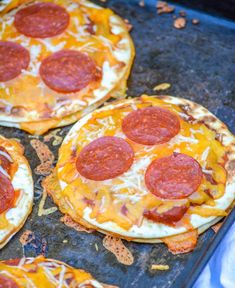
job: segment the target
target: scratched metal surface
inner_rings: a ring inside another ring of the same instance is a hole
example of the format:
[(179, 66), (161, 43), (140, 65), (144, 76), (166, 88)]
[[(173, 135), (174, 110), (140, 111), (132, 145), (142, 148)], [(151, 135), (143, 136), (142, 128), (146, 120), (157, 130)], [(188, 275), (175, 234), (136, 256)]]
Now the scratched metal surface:
[[(117, 1), (111, 0), (104, 4), (111, 8), (123, 17), (128, 19), (134, 27), (131, 33), (135, 43), (137, 52), (134, 66), (129, 81), (128, 95), (139, 95), (143, 93), (153, 93), (152, 88), (157, 84), (165, 82), (171, 83), (171, 88), (167, 90), (167, 94), (184, 97), (195, 101), (203, 105), (212, 111), (234, 131), (235, 123), (234, 115), (235, 111), (235, 105), (234, 101), (235, 93), (234, 77), (235, 73), (235, 56), (234, 52), (235, 42), (235, 24), (227, 21), (202, 14), (192, 10), (186, 10), (188, 19), (196, 18), (200, 20), (200, 25), (194, 26), (189, 22), (186, 28), (182, 30), (175, 30), (172, 26), (173, 20), (171, 14), (157, 15), (154, 7), (155, 1), (145, 1), (146, 5), (143, 9), (137, 5), (138, 1)], [(183, 280), (192, 268), (198, 257), (204, 253), (207, 248), (207, 244), (213, 240), (214, 234), (211, 229), (200, 236), (197, 247), (194, 252), (188, 254), (173, 256), (163, 244), (154, 245), (130, 243), (124, 242), (132, 252), (135, 258), (134, 264), (129, 267), (118, 263), (114, 255), (107, 251), (102, 244), (103, 235), (99, 233), (88, 234), (74, 231), (63, 224), (59, 221), (62, 214), (58, 211), (50, 215), (37, 217), (38, 206), (42, 191), (40, 184), (43, 177), (34, 175), (35, 187), (35, 202), (33, 211), (22, 230), (13, 238), (5, 248), (0, 251), (0, 259), (5, 259), (26, 256), (35, 256), (43, 252), (49, 257), (61, 260), (73, 266), (88, 270), (100, 281), (115, 284), (121, 287), (159, 287), (163, 288), (170, 287), (183, 287)], [(30, 163), (32, 170), (39, 164), (36, 154), (30, 144), (31, 137), (22, 131), (15, 129), (0, 127), (0, 133), (7, 137), (19, 138), (26, 149), (25, 153)], [(19, 241), (19, 237), (27, 228), (35, 233), (36, 239), (23, 249)], [(169, 271), (150, 271), (151, 263), (167, 264), (171, 267)], [(59, 134), (63, 136), (68, 132), (71, 126), (62, 129)], [(50, 146), (56, 157), (59, 146), (52, 146), (50, 141)], [(46, 207), (54, 206), (51, 200), (47, 198)], [(182, 7), (177, 7), (176, 11), (182, 10)], [(97, 243), (99, 250), (94, 249)], [(68, 243), (62, 243), (65, 238)]]

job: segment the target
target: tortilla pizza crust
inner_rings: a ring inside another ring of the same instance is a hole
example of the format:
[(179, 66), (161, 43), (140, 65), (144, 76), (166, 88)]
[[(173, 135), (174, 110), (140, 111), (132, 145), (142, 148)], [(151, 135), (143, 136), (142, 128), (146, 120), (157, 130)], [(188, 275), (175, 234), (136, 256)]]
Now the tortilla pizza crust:
[[(217, 205), (212, 208), (219, 208), (224, 211), (232, 207), (235, 196), (235, 169), (234, 165), (235, 157), (235, 143), (233, 135), (229, 131), (227, 127), (217, 118), (205, 108), (200, 105), (188, 100), (181, 98), (177, 98), (170, 96), (152, 96), (142, 95), (141, 97), (147, 101), (150, 99), (158, 98), (168, 103), (178, 105), (187, 115), (195, 118), (197, 122), (202, 122), (210, 129), (216, 132), (219, 140), (227, 149), (227, 159), (225, 167), (227, 174), (227, 179), (225, 192), (223, 196), (215, 201)], [(76, 214), (76, 212), (71, 209), (64, 209), (60, 205), (60, 193), (49, 192), (55, 203), (59, 205), (59, 209), (64, 213), (69, 214), (73, 220), (89, 228), (92, 228), (106, 234), (114, 235), (127, 240), (146, 243), (153, 243), (160, 242), (162, 238), (179, 234), (189, 231), (184, 227), (174, 228), (160, 223), (156, 223), (145, 218), (141, 227), (133, 226), (127, 231), (122, 228), (111, 221), (99, 223), (94, 219), (89, 217), (91, 210), (89, 207), (85, 208), (83, 215), (83, 219), (79, 219)], [(203, 217), (192, 213), (191, 220), (192, 229), (197, 229), (200, 234), (222, 218), (217, 216)], [(74, 138), (81, 127), (93, 116), (92, 112), (83, 118), (74, 125), (64, 140), (63, 144), (68, 143), (69, 139)], [(121, 107), (128, 104), (133, 104), (138, 99), (130, 99), (126, 100), (120, 100), (102, 108), (98, 111), (106, 111), (113, 108)], [(201, 207), (208, 208), (208, 205), (203, 204)]]

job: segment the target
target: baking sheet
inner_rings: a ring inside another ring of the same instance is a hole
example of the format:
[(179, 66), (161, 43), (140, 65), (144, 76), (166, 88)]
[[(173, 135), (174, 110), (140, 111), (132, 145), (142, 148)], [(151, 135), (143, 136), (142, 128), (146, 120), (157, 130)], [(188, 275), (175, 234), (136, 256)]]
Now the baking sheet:
[[(139, 1), (121, 1), (109, 0), (105, 3), (95, 2), (111, 8), (124, 18), (128, 19), (133, 26), (132, 36), (136, 46), (137, 53), (134, 66), (128, 84), (128, 95), (137, 96), (143, 93), (154, 94), (152, 88), (158, 84), (166, 82), (171, 84), (171, 88), (166, 91), (155, 93), (180, 96), (197, 102), (205, 106), (229, 126), (230, 130), (235, 131), (235, 121), (234, 117), (235, 107), (234, 65), (235, 61), (234, 49), (235, 45), (235, 26), (234, 22), (211, 16), (179, 6), (176, 7), (175, 16), (180, 9), (186, 11), (188, 22), (185, 29), (177, 30), (173, 27), (173, 14), (156, 15), (155, 1), (145, 1), (145, 7), (141, 8), (138, 4)], [(85, 269), (90, 272), (100, 281), (125, 287), (162, 287), (190, 287), (205, 263), (209, 243), (215, 246), (217, 240), (213, 241), (215, 235), (211, 228), (199, 237), (198, 245), (194, 252), (182, 255), (172, 255), (163, 244), (146, 244), (128, 243), (124, 241), (126, 246), (131, 250), (135, 258), (134, 264), (129, 267), (117, 262), (115, 256), (105, 249), (102, 244), (103, 235), (99, 233), (87, 234), (69, 228), (59, 221), (62, 214), (58, 211), (47, 216), (38, 217), (38, 206), (42, 193), (40, 184), (43, 177), (34, 174), (35, 188), (35, 203), (33, 211), (22, 230), (13, 238), (5, 248), (0, 251), (0, 259), (5, 259), (26, 256), (35, 256), (43, 252), (48, 257), (61, 260), (73, 266)], [(18, 138), (25, 147), (25, 153), (33, 170), (39, 163), (36, 154), (30, 143), (33, 138), (23, 131), (11, 128), (0, 127), (0, 133), (7, 137)], [(25, 230), (32, 230), (37, 238), (23, 248), (19, 241), (20, 237)], [(171, 267), (168, 271), (151, 270), (151, 264), (166, 264)], [(70, 130), (71, 125), (62, 129), (57, 134), (63, 136)], [(57, 158), (58, 146), (52, 146), (53, 138), (49, 146)], [(200, 19), (200, 24), (196, 26), (190, 23), (193, 18)], [(47, 198), (46, 207), (53, 207), (54, 205), (51, 200)], [(222, 234), (228, 228), (232, 221), (230, 216), (230, 222), (223, 229)], [(194, 274), (188, 278), (192, 271)], [(203, 256), (204, 258), (197, 262)], [(221, 237), (221, 233), (217, 235)]]

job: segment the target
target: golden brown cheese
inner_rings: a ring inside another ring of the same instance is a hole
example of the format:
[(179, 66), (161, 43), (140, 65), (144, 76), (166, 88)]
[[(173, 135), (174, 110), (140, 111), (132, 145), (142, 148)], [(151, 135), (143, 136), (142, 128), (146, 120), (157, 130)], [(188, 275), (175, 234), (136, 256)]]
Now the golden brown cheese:
[(198, 236), (198, 232), (197, 230), (193, 230), (188, 232), (173, 236), (164, 238), (162, 240), (167, 246), (170, 251), (174, 254), (178, 254), (187, 253), (193, 250), (194, 250), (195, 247), (197, 243)]

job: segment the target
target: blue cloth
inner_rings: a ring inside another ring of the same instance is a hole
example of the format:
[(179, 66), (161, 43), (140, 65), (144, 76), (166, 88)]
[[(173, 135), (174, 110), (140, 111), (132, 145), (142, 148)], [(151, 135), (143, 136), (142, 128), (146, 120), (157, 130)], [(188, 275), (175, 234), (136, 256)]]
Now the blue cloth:
[(193, 288), (235, 288), (235, 222), (227, 233), (222, 241), (217, 248), (214, 254), (211, 258), (209, 262), (199, 277), (196, 283)]

